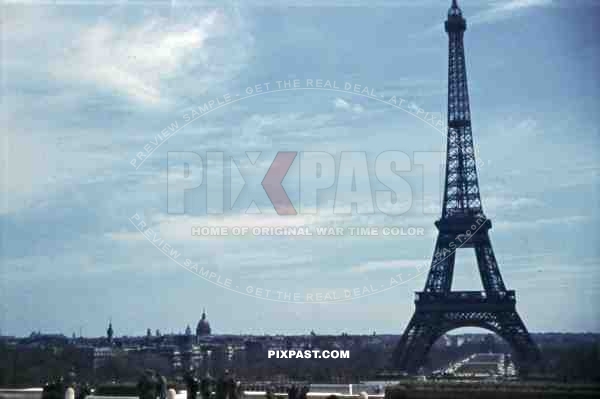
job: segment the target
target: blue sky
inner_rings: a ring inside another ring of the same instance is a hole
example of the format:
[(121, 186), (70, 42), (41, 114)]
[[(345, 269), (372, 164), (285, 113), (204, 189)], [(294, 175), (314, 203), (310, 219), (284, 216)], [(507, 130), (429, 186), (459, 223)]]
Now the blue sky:
[[(244, 293), (247, 286), (302, 294), (387, 285), (391, 277), (430, 261), (436, 233), (433, 223), (439, 216), (439, 200), (422, 192), (422, 181), (436, 176), (413, 163), (412, 171), (402, 174), (413, 188), (411, 211), (396, 217), (354, 215), (339, 220), (330, 215), (282, 217), (271, 212), (240, 216), (239, 206), (217, 219), (207, 217), (204, 186), (186, 194), (186, 215), (167, 213), (167, 151), (220, 151), (241, 160), (247, 151), (261, 151), (255, 184), (259, 184), (276, 151), (322, 151), (331, 153), (338, 163), (341, 151), (365, 151), (371, 163), (384, 150), (407, 152), (412, 162), (414, 152), (445, 150), (445, 136), (407, 109), (440, 114), (446, 108), (447, 38), (442, 26), (450, 0), (303, 2), (220, 2), (78, 2), (62, 4), (3, 2), (0, 52), (2, 143), (0, 185), (0, 334), (24, 335), (34, 330), (101, 336), (110, 317), (118, 335), (144, 334), (146, 328), (178, 332), (197, 322), (204, 306), (216, 333), (343, 333), (401, 333), (413, 312), (413, 292), (423, 289), (425, 273), (387, 290), (338, 304), (303, 304), (271, 301), (227, 290), (185, 270), (156, 249), (127, 219), (136, 213), (178, 252), (231, 281)], [(600, 331), (597, 304), (600, 298), (598, 226), (600, 118), (598, 114), (600, 55), (597, 47), (599, 4), (594, 1), (526, 0), (486, 1), (460, 0), (469, 27), (465, 36), (474, 135), (484, 211), (494, 224), (491, 239), (507, 286), (517, 291), (519, 312), (531, 331)], [(384, 96), (405, 99), (405, 111), (352, 92), (307, 90), (268, 93), (220, 108), (181, 129), (135, 170), (129, 163), (158, 133), (196, 107), (227, 94), (243, 96), (248, 86), (292, 79), (320, 79), (368, 86)], [(424, 227), (425, 235), (401, 237), (263, 237), (191, 239), (180, 235), (190, 223), (224, 226), (318, 225), (333, 220), (342, 225)], [(458, 253), (455, 289), (480, 289), (471, 250)], [(299, 200), (292, 176), (284, 184), (294, 204)], [(252, 200), (248, 192), (240, 193), (242, 209)], [(323, 204), (334, 199), (334, 187), (321, 197)], [(299, 173), (295, 162), (289, 176)]]

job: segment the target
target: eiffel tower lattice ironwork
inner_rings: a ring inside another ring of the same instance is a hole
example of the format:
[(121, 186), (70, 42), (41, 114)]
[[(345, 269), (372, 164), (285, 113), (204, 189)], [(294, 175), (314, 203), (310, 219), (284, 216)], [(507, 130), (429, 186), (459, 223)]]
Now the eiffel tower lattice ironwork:
[[(540, 355), (516, 309), (515, 291), (506, 289), (497, 264), (488, 233), (492, 225), (483, 212), (479, 189), (471, 127), (471, 120), (463, 41), (466, 23), (455, 0), (448, 13), (445, 29), (449, 37), (448, 95), (448, 123), (446, 172), (442, 216), (435, 224), (439, 231), (434, 254), (424, 291), (416, 293), (414, 314), (404, 332), (393, 357), (396, 369), (413, 374), (421, 367), (433, 343), (446, 332), (461, 327), (479, 327), (492, 331), (504, 339), (512, 348), (516, 364), (521, 374), (526, 374), (538, 363)], [(482, 281), (484, 291), (451, 291), (456, 249), (473, 247)]]

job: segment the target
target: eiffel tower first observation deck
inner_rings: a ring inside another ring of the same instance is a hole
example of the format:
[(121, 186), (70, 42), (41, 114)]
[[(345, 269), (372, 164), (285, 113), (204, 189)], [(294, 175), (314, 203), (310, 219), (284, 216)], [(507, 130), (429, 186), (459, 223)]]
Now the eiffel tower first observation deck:
[[(492, 331), (504, 339), (512, 347), (515, 363), (521, 375), (527, 374), (539, 361), (539, 352), (517, 312), (515, 291), (507, 290), (499, 270), (488, 233), (492, 226), (491, 221), (484, 216), (480, 195), (471, 127), (471, 119), (463, 41), (466, 24), (456, 0), (453, 0), (445, 26), (449, 39), (448, 92), (448, 124), (446, 170), (442, 215), (435, 224), (439, 231), (434, 254), (424, 290), (416, 293), (414, 314), (404, 332), (393, 357), (396, 368), (403, 372), (414, 373), (422, 366), (433, 343), (446, 332), (461, 327), (479, 327)], [(481, 277), (484, 291), (451, 291), (456, 251), (460, 248), (473, 248)]]

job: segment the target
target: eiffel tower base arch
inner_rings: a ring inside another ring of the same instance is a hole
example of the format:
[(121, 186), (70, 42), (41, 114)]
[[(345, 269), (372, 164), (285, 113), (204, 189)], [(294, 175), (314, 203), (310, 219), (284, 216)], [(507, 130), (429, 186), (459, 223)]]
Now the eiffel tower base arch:
[(504, 297), (488, 297), (485, 292), (473, 291), (456, 291), (445, 297), (444, 302), (439, 302), (434, 295), (421, 292), (416, 294), (416, 310), (407, 327), (401, 339), (394, 355), (396, 368), (410, 374), (416, 374), (423, 364), (430, 349), (437, 339), (446, 333), (457, 328), (470, 327), (477, 327), (493, 332), (506, 341), (511, 347), (513, 351), (513, 357), (520, 376), (524, 377), (535, 371), (540, 359), (538, 347), (533, 343), (527, 330), (515, 308), (515, 296), (514, 291), (507, 291)]

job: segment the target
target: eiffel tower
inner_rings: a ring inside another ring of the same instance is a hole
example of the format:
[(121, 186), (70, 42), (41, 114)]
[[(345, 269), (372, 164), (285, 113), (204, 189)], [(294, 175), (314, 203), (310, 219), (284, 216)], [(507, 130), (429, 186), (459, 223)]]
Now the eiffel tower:
[[(540, 355), (516, 309), (515, 291), (506, 289), (492, 248), (488, 232), (492, 226), (491, 221), (484, 216), (480, 196), (471, 128), (471, 120), (463, 41), (466, 24), (456, 0), (453, 0), (445, 26), (449, 39), (448, 100), (448, 124), (445, 186), (442, 215), (435, 224), (439, 232), (431, 267), (429, 271), (424, 291), (416, 293), (415, 304), (416, 309), (393, 355), (395, 366), (403, 372), (414, 373), (422, 366), (429, 350), (435, 341), (448, 331), (462, 327), (479, 327), (492, 331), (505, 340), (512, 348), (516, 365), (521, 375), (525, 375), (538, 363)], [(460, 248), (474, 248), (484, 291), (451, 291), (456, 251)]]

